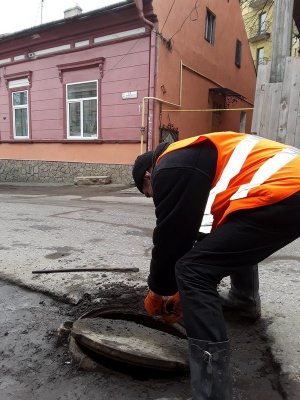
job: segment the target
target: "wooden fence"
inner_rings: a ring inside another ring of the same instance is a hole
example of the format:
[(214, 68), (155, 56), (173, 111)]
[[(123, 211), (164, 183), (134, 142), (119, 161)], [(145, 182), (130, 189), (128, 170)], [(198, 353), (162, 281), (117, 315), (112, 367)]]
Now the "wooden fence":
[(259, 66), (258, 70), (254, 108), (251, 132), (263, 137), (300, 148), (300, 58), (287, 57), (286, 62), (283, 82), (270, 83), (270, 75), (271, 63)]

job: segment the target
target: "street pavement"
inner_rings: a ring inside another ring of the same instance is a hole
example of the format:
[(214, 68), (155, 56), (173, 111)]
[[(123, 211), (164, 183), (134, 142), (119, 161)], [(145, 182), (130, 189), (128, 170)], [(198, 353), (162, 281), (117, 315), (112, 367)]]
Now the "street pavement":
[[(110, 185), (93, 187), (57, 186), (2, 184), (0, 188), (0, 206), (1, 212), (0, 279), (40, 292), (77, 305), (86, 295), (100, 300), (103, 294), (113, 290), (117, 285), (124, 288), (124, 297), (132, 291), (147, 289), (147, 278), (152, 246), (152, 231), (155, 225), (154, 207), (151, 199), (147, 199), (134, 188), (126, 188), (116, 185)], [(291, 382), (300, 388), (300, 278), (299, 273), (300, 251), (300, 241), (298, 240), (271, 256), (260, 265), (260, 289), (262, 304), (262, 318), (266, 324), (265, 336), (270, 345), (274, 361), (280, 366), (281, 385), (284, 387)], [(33, 272), (47, 269), (90, 268), (131, 268), (137, 267), (139, 272), (78, 272), (42, 274)], [(230, 282), (226, 278), (222, 285), (226, 286)]]

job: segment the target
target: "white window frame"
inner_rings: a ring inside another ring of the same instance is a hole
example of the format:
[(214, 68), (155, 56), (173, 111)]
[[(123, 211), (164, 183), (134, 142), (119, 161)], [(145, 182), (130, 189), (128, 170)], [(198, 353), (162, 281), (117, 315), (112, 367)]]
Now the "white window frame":
[(260, 64), (263, 64), (264, 60), (264, 47), (260, 47), (262, 48), (258, 48), (257, 51), (257, 69)]
[(247, 115), (245, 111), (241, 111), (240, 118), (240, 128), (239, 132), (244, 133), (245, 133), (246, 129), (246, 121)]
[[(66, 100), (67, 122), (67, 138), (71, 140), (93, 140), (98, 139), (99, 125), (98, 111), (99, 105), (99, 100), (98, 81), (96, 80), (92, 80), (90, 81), (74, 82), (67, 84), (66, 85)], [(97, 103), (96, 109), (97, 115), (96, 114), (97, 131), (95, 136), (83, 136), (83, 102), (89, 100), (93, 100), (96, 99)], [(91, 97), (75, 99), (68, 99), (68, 87), (71, 86), (78, 85), (86, 83), (92, 83), (90, 82), (94, 82), (96, 83), (96, 87), (97, 93), (96, 97)], [(71, 104), (72, 103), (79, 103), (80, 105), (80, 135), (76, 136), (70, 135), (70, 117), (69, 104)]]
[[(28, 106), (29, 94), (29, 90), (27, 89), (23, 89), (25, 90), (20, 90), (12, 91), (12, 101), (13, 121), (13, 131), (14, 139), (28, 139), (29, 137), (30, 132), (29, 131), (29, 113)], [(27, 117), (27, 134), (25, 137), (24, 135), (20, 136), (16, 134), (16, 110), (20, 110), (18, 109), (26, 109)], [(18, 93), (22, 93), (20, 92), (26, 92), (27, 94), (27, 104), (25, 105), (14, 105), (14, 94)]]
[(267, 14), (268, 13), (264, 12), (259, 15), (259, 34), (262, 34), (266, 32), (267, 15)]

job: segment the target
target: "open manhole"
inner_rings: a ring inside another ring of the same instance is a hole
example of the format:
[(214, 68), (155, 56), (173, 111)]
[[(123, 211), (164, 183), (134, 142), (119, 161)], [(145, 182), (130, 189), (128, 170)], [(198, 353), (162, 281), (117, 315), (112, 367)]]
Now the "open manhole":
[(126, 373), (137, 379), (146, 379), (156, 377), (164, 377), (187, 373), (189, 369), (187, 337), (184, 328), (178, 324), (172, 325), (167, 325), (151, 316), (121, 307), (107, 307), (93, 310), (85, 314), (75, 321), (71, 330), (70, 351), (72, 355), (78, 361), (87, 363), (95, 369), (113, 370), (120, 373)]

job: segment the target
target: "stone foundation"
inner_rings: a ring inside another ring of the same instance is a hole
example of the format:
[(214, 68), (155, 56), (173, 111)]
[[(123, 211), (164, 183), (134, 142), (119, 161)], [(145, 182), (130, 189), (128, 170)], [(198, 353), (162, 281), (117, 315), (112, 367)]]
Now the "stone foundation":
[(74, 184), (74, 179), (83, 176), (108, 176), (112, 183), (131, 185), (133, 182), (131, 173), (132, 169), (132, 165), (102, 164), (88, 163), (66, 162), (37, 161), (31, 160), (14, 160), (2, 159), (0, 162), (0, 182), (57, 183)]

